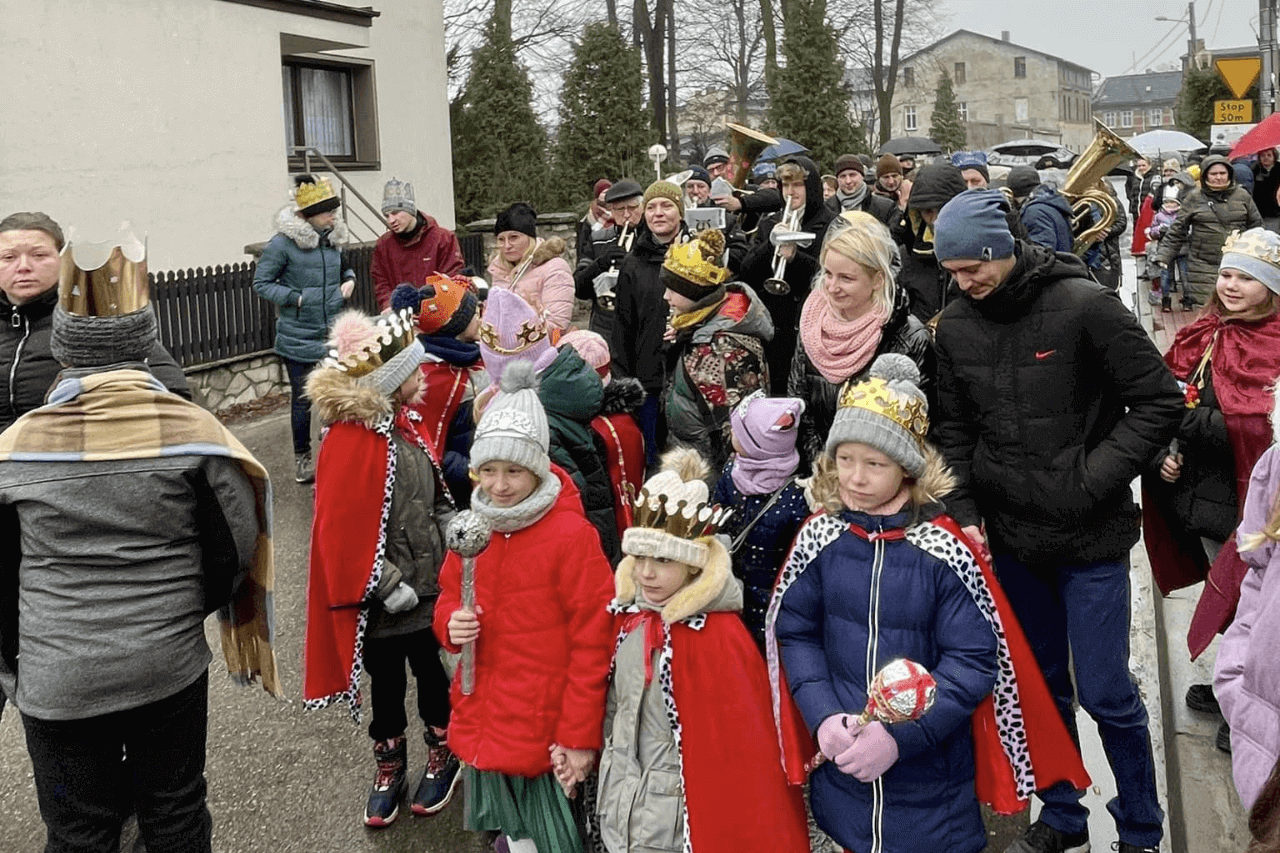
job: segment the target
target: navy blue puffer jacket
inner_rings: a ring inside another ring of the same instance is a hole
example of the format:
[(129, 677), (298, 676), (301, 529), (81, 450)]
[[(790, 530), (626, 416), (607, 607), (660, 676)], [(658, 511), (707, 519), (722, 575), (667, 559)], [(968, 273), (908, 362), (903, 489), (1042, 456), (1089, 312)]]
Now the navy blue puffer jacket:
[[(975, 792), (971, 717), (978, 703), (993, 690), (997, 672), (995, 634), (957, 574), (945, 563), (900, 536), (912, 513), (880, 517), (846, 510), (837, 520), (872, 532), (894, 532), (873, 541), (847, 529), (809, 559), (807, 567), (783, 591), (774, 629), (791, 692), (811, 731), (831, 714), (858, 714), (866, 705), (868, 684), (878, 670), (894, 659), (907, 657), (927, 668), (937, 681), (936, 703), (920, 720), (886, 726), (899, 748), (899, 760), (875, 783), (864, 783), (840, 771), (833, 761), (821, 765), (810, 777), (812, 808), (819, 826), (847, 850), (869, 850), (874, 826), (882, 825), (884, 853), (926, 850), (977, 853), (987, 841)], [(830, 525), (837, 519), (819, 514), (804, 527)], [(798, 539), (794, 561), (803, 551)]]

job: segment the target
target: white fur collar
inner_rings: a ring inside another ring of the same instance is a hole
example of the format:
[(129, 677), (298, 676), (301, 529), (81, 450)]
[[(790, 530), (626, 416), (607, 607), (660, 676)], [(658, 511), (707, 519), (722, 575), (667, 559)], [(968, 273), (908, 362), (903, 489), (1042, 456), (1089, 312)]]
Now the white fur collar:
[[(319, 244), (319, 234), (304, 218), (297, 216), (297, 204), (290, 204), (278, 211), (274, 221), (276, 231), (290, 238), (302, 249), (315, 249)], [(329, 237), (330, 244), (339, 248), (350, 240), (350, 235), (344, 220), (338, 216)]]

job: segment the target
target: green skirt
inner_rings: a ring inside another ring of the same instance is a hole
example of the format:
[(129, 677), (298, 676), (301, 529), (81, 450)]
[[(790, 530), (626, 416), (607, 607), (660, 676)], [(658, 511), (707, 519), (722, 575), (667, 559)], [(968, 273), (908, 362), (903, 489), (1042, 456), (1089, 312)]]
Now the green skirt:
[(475, 831), (497, 831), (517, 840), (528, 838), (533, 840), (540, 853), (582, 853), (583, 847), (568, 801), (553, 774), (548, 773), (532, 779), (508, 775), (493, 771), (480, 771), (466, 765), (463, 770), (465, 799), (464, 822), (467, 829)]

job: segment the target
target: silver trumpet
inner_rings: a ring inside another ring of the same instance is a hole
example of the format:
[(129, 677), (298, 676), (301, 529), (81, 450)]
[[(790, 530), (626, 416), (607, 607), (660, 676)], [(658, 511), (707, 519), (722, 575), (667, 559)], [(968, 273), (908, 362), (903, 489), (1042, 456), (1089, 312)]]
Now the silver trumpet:
[[(618, 275), (618, 269), (616, 264), (611, 264), (610, 269), (599, 274), (593, 281), (593, 285), (597, 303), (602, 310), (612, 312), (615, 308), (616, 300), (615, 291)], [(617, 244), (625, 252), (629, 252), (634, 240), (635, 230), (627, 222), (620, 228)]]
[(817, 236), (813, 233), (798, 230), (803, 212), (803, 208), (794, 208), (786, 211), (781, 221), (770, 233), (769, 240), (776, 247), (772, 276), (763, 283), (764, 290), (773, 295), (786, 295), (790, 293), (791, 287), (784, 279), (788, 259), (781, 253), (781, 246), (789, 244), (802, 248), (810, 247)]

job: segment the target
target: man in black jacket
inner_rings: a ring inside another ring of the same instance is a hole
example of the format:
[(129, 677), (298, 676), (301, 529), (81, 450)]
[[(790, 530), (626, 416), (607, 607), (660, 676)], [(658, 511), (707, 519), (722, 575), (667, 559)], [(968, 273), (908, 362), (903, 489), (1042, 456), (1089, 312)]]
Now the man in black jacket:
[[(1130, 620), (1128, 554), (1140, 534), (1130, 483), (1175, 434), (1182, 413), (1182, 396), (1156, 348), (1115, 294), (1092, 281), (1081, 261), (1013, 238), (997, 191), (962, 192), (942, 209), (935, 223), (935, 255), (964, 295), (947, 305), (937, 324), (938, 404), (934, 437), (957, 476), (960, 488), (946, 499), (953, 516), (979, 544), (983, 520), (996, 572), (1021, 622), (1068, 729), (1076, 736), (1073, 699), (1096, 721), (1119, 794), (1108, 806), (1117, 823), (1120, 853), (1157, 850), (1161, 838), (1163, 813), (1157, 799), (1147, 713), (1128, 668)], [(1088, 849), (1087, 809), (1080, 803), (1083, 792), (1061, 782), (1039, 793), (1044, 805), (1039, 820), (1006, 853), (1058, 853)]]
[(870, 213), (882, 222), (888, 227), (892, 227), (896, 220), (899, 212), (893, 202), (872, 192), (864, 177), (865, 167), (857, 155), (847, 154), (838, 157), (835, 163), (835, 174), (838, 186), (835, 194), (826, 200), (827, 206), (835, 215), (847, 210), (859, 210)]

